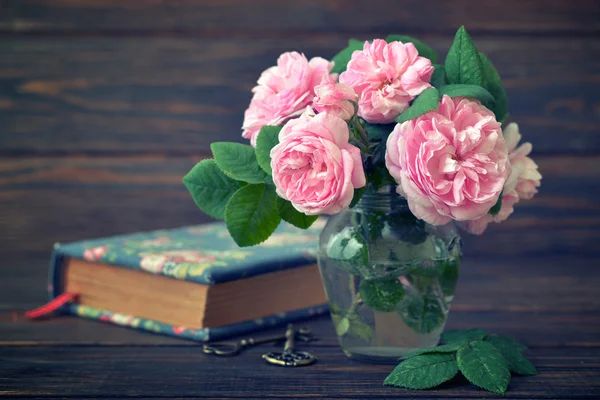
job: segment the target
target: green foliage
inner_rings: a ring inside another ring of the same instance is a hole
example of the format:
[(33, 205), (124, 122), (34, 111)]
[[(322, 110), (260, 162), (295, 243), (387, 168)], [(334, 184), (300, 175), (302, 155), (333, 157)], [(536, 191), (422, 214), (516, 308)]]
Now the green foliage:
[(244, 186), (236, 191), (227, 204), (225, 215), (227, 229), (236, 243), (241, 247), (252, 246), (260, 243), (267, 239), (279, 225), (281, 218), (278, 213), (277, 209), (276, 200), (277, 197), (274, 186), (264, 184), (252, 184)]
[(456, 257), (457, 258), (450, 258), (445, 260), (441, 260), (436, 262), (436, 269), (437, 275), (442, 291), (445, 296), (450, 296), (454, 295), (459, 275), (460, 258)]
[(229, 200), (238, 189), (242, 187), (245, 183), (234, 180), (225, 175), (218, 167), (216, 163), (213, 159), (206, 159), (195, 165), (183, 179), (184, 184), (190, 193), (197, 206), (204, 212), (214, 218), (219, 219), (224, 219), (226, 206)]
[(422, 295), (415, 295), (407, 296), (400, 306), (398, 311), (405, 323), (415, 331), (422, 334), (426, 334), (431, 332), (440, 327), (445, 321), (446, 317), (439, 299), (433, 294), (425, 293)]
[(495, 103), (491, 109), (494, 113), (497, 121), (502, 122), (505, 120), (508, 114), (508, 98), (499, 74), (491, 62), (483, 53), (479, 53), (479, 55), (482, 65), (484, 77), (484, 86), (495, 99)]
[(501, 209), (502, 205), (503, 197), (503, 190), (502, 190), (499, 196), (497, 201), (493, 207), (489, 210), (489, 213), (494, 216), (498, 214)]
[(490, 343), (499, 350), (508, 363), (511, 372), (521, 375), (536, 375), (537, 371), (531, 362), (521, 353), (522, 349), (520, 344), (511, 339), (497, 335), (490, 335), (485, 338), (485, 341)]
[(278, 136), (282, 128), (283, 127), (264, 125), (261, 129), (257, 138), (256, 146), (255, 150), (257, 161), (261, 168), (270, 175), (272, 175), (270, 153), (271, 149), (279, 143)]
[(445, 66), (448, 83), (453, 84), (466, 84), (483, 86), (484, 79), (482, 63), (478, 52), (464, 26), (461, 26), (457, 32), (451, 47), (446, 57)]
[(411, 358), (418, 355), (432, 353), (453, 353), (464, 345), (460, 343), (449, 343), (451, 344), (446, 344), (434, 347), (415, 350), (409, 353), (401, 358), (405, 359)]
[(481, 341), (476, 341), (468, 344), (460, 348), (457, 352), (457, 360), (458, 366), (462, 374), (472, 383), (480, 387), (495, 393), (504, 394), (508, 386), (510, 379), (510, 373), (507, 361), (496, 347), (490, 343)]
[(279, 197), (278, 196), (276, 200), (278, 212), (282, 219), (287, 222), (299, 228), (304, 229), (308, 228), (318, 219), (318, 215), (313, 216), (309, 216), (296, 210), (290, 202)]
[(354, 189), (354, 193), (353, 198), (349, 206), (349, 208), (352, 208), (356, 206), (362, 197), (365, 191), (366, 187), (367, 186), (363, 186), (363, 187), (358, 189)]
[(404, 290), (403, 286), (397, 278), (385, 277), (384, 278), (366, 279), (362, 280), (360, 284), (359, 291), (365, 305), (374, 310), (382, 312), (391, 312), (395, 310), (398, 304), (402, 299), (404, 295)]
[(409, 36), (401, 35), (390, 35), (385, 39), (388, 43), (396, 41), (399, 41), (403, 43), (413, 43), (418, 52), (420, 56), (427, 58), (433, 63), (437, 63), (437, 55), (435, 51), (430, 47), (421, 41), (415, 38)]
[(360, 232), (352, 228), (346, 228), (336, 236), (328, 245), (327, 250), (327, 256), (336, 262), (339, 267), (349, 270), (351, 272), (356, 273), (357, 267), (366, 266), (369, 260), (368, 245)]
[(441, 338), (444, 343), (458, 343), (472, 341), (483, 340), (486, 334), (485, 330), (479, 329), (468, 329), (466, 330), (448, 330), (441, 334)]
[(490, 108), (494, 104), (495, 100), (494, 98), (487, 90), (480, 86), (465, 84), (451, 84), (439, 88), (439, 92), (440, 96), (447, 95), (450, 97), (465, 97), (474, 98), (481, 101), (486, 107)]
[(429, 88), (424, 91), (415, 99), (410, 107), (396, 118), (396, 122), (401, 123), (418, 117), (430, 111), (437, 110), (439, 103), (439, 93), (438, 89), (434, 88)]
[(385, 380), (383, 384), (388, 385), (413, 389), (426, 389), (434, 387), (453, 378), (458, 372), (457, 363), (454, 354), (443, 353), (430, 353), (415, 356), (399, 364)]
[(435, 64), (434, 67), (435, 68), (430, 81), (431, 85), (437, 88), (439, 88), (442, 86), (446, 85), (446, 75), (445, 68), (443, 65)]
[(215, 142), (210, 145), (217, 165), (226, 175), (236, 180), (251, 183), (269, 183), (272, 181), (270, 176), (259, 166), (256, 156), (255, 151), (251, 146), (237, 143), (225, 142)]
[(342, 311), (340, 307), (335, 304), (331, 303), (329, 305), (332, 319), (337, 335), (341, 337), (345, 335), (351, 335), (362, 339), (368, 342), (372, 337), (372, 330), (370, 326), (361, 321), (360, 317), (353, 306), (348, 310)]
[(365, 128), (367, 132), (368, 137), (370, 141), (387, 140), (387, 138), (394, 128), (396, 124), (395, 123), (389, 124), (377, 124), (365, 123)]
[(425, 222), (417, 218), (410, 212), (404, 211), (406, 212), (397, 212), (391, 215), (389, 221), (389, 225), (392, 233), (398, 240), (416, 245), (424, 242), (429, 235), (427, 231)]
[(364, 45), (364, 41), (359, 41), (354, 39), (350, 39), (347, 47), (334, 56), (331, 61), (334, 61), (334, 66), (331, 71), (331, 73), (341, 73), (345, 71), (349, 62), (354, 51), (358, 50), (362, 50)]

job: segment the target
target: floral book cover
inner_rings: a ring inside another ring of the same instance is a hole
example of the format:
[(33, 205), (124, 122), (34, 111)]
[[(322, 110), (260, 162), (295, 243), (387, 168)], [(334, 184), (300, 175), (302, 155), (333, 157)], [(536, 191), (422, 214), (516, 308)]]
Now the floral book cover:
[[(253, 248), (239, 248), (232, 239), (223, 223), (218, 223), (139, 233), (55, 245), (51, 261), (49, 288), (50, 301), (61, 294), (62, 267), (66, 258), (75, 258), (119, 267), (139, 270), (176, 279), (211, 285), (316, 263), (316, 251), (318, 235), (325, 222), (319, 220), (308, 230), (304, 231), (283, 223), (268, 240)], [(64, 305), (61, 311), (82, 317), (161, 334), (200, 341), (214, 340), (325, 313), (329, 310), (326, 305), (302, 309), (215, 328), (191, 329), (181, 326), (172, 326), (156, 321), (112, 312), (74, 303)]]

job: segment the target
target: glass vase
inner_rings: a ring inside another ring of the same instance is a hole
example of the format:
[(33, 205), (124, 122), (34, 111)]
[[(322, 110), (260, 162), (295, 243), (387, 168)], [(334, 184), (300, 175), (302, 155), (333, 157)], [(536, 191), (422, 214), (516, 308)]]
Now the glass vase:
[(458, 277), (461, 253), (459, 236), (453, 224), (441, 226), (432, 226), (417, 218), (410, 212), (406, 200), (396, 193), (392, 186), (376, 193), (365, 193), (356, 206), (331, 217), (321, 233), (318, 253), (320, 270), (330, 307), (332, 319), (343, 351), (348, 357), (370, 362), (386, 362), (397, 363), (397, 358), (417, 349), (436, 346), (446, 322)]

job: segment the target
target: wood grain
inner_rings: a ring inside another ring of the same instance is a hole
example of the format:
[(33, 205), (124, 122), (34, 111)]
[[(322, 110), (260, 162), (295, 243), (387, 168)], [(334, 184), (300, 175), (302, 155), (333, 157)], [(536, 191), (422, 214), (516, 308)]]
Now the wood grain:
[[(148, 396), (213, 398), (217, 397), (266, 398), (275, 397), (296, 398), (306, 394), (314, 398), (428, 398), (480, 398), (489, 394), (459, 378), (438, 388), (425, 391), (412, 391), (384, 386), (382, 382), (393, 367), (389, 365), (367, 365), (350, 360), (336, 347), (321, 347), (314, 349), (308, 345), (304, 348), (317, 353), (319, 361), (310, 367), (294, 369), (273, 367), (259, 359), (265, 348), (253, 348), (234, 359), (213, 357), (202, 354), (201, 348), (166, 347), (120, 348), (99, 346), (85, 347), (3, 347), (0, 363), (0, 385), (5, 395), (29, 397), (83, 397), (101, 394), (108, 397), (128, 395), (138, 397)], [(539, 375), (532, 377), (513, 377), (505, 398), (593, 398), (600, 392), (600, 377), (596, 372), (600, 362), (600, 348), (534, 348), (526, 353), (539, 371)], [(232, 361), (238, 368), (232, 370)]]
[[(240, 126), (251, 96), (250, 90), (262, 71), (275, 63), (278, 55), (284, 51), (297, 50), (312, 56), (330, 57), (346, 44), (346, 35), (316, 36), (295, 39), (284, 36), (268, 40), (230, 39), (146, 38), (4, 38), (0, 43), (0, 124), (4, 131), (0, 138), (0, 154), (12, 155), (114, 154), (118, 155), (158, 153), (180, 155), (206, 151), (210, 143), (217, 140), (242, 141)], [(474, 36), (476, 43), (493, 61), (502, 75), (509, 95), (511, 119), (519, 123), (525, 138), (532, 143), (537, 153), (600, 152), (600, 42), (594, 39), (500, 37)], [(451, 36), (428, 35), (424, 39), (443, 54), (451, 42)]]
[[(0, 159), (0, 229), (3, 233), (3, 244), (0, 248), (0, 257), (11, 258), (34, 254), (48, 254), (54, 241), (64, 242), (151, 229), (168, 228), (205, 222), (211, 219), (197, 209), (180, 180), (198, 160), (208, 155), (199, 154), (194, 156), (173, 158), (154, 156), (123, 158), (119, 157), (13, 158)], [(575, 254), (597, 256), (599, 251), (597, 246), (600, 224), (600, 213), (594, 199), (600, 196), (600, 187), (596, 184), (600, 175), (600, 158), (596, 156), (565, 156), (561, 157), (535, 156), (544, 177), (540, 193), (534, 200), (519, 204), (514, 215), (502, 224), (495, 224), (486, 235), (479, 237), (465, 236), (465, 252), (468, 256), (479, 255), (522, 254), (521, 246), (533, 255), (553, 254)], [(514, 247), (516, 233), (521, 247)]]
[(195, 1), (162, 2), (150, 0), (103, 0), (85, 1), (63, 0), (4, 0), (0, 6), (4, 10), (0, 15), (0, 29), (9, 32), (63, 32), (148, 33), (164, 31), (189, 34), (254, 35), (334, 32), (338, 33), (377, 32), (387, 33), (401, 28), (408, 32), (432, 31), (453, 33), (461, 24), (467, 24), (470, 30), (487, 32), (566, 33), (594, 33), (600, 31), (600, 23), (596, 17), (600, 12), (600, 4), (592, 0), (569, 1), (553, 0), (520, 1), (516, 0), (479, 2), (470, 0), (439, 1), (433, 0), (406, 0), (401, 3), (391, 0), (380, 0), (367, 2), (332, 0), (307, 0), (299, 2), (282, 2), (269, 0)]

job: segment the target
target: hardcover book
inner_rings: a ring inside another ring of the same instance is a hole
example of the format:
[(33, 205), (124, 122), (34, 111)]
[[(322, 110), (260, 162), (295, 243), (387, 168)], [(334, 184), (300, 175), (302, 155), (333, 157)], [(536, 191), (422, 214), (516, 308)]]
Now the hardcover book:
[(223, 224), (219, 223), (140, 233), (55, 245), (51, 262), (49, 292), (51, 301), (64, 293), (77, 294), (76, 300), (64, 305), (61, 310), (74, 315), (156, 333), (202, 341), (208, 341), (305, 318), (327, 312), (326, 299), (316, 261), (317, 237), (325, 221), (316, 221), (311, 229), (303, 231), (283, 223), (267, 241), (253, 248), (240, 248), (234, 243)]

